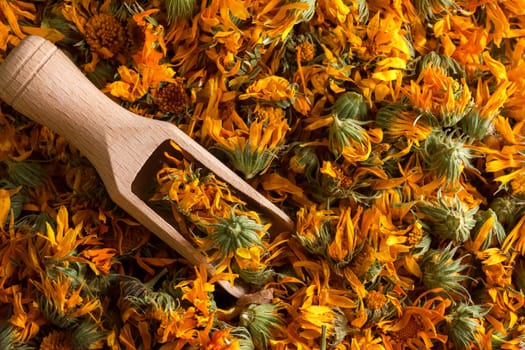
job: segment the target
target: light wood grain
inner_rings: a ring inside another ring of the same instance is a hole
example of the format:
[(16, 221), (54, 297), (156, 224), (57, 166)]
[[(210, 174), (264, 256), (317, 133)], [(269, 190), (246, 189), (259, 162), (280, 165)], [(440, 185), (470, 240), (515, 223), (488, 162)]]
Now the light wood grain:
[[(194, 266), (206, 262), (210, 274), (216, 272), (201, 253), (186, 240), (176, 229), (160, 216), (132, 191), (132, 184), (143, 165), (158, 146), (166, 140), (173, 140), (185, 151), (257, 205), (267, 215), (280, 230), (293, 230), (293, 222), (287, 215), (253, 188), (196, 142), (171, 123), (146, 118), (136, 115), (121, 107), (97, 89), (67, 57), (51, 43), (39, 37), (29, 36), (18, 45), (0, 66), (0, 98), (22, 114), (50, 128), (67, 139), (70, 143), (86, 156), (97, 170), (112, 200), (173, 248)], [(243, 296), (247, 291), (239, 285), (232, 286), (222, 280), (223, 287), (231, 294), (237, 297)]]

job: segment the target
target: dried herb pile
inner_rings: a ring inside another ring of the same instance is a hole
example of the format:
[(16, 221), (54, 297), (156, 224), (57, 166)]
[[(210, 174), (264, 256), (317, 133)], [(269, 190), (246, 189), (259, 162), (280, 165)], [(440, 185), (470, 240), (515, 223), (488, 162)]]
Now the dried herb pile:
[[(525, 1), (469, 0), (366, 1), (362, 0), (156, 0), (152, 1), (106, 0), (0, 0), (0, 62), (27, 34), (46, 37), (62, 49), (99, 89), (139, 117), (154, 118), (173, 123), (207, 148), (293, 218), (297, 230), (283, 233), (204, 167), (174, 153), (167, 156), (165, 167), (158, 172), (151, 205), (171, 213), (180, 230), (218, 266), (219, 274), (210, 277), (203, 266), (191, 266), (111, 201), (91, 164), (62, 137), (16, 113), (7, 104), (0, 103), (0, 349), (141, 349), (523, 349), (525, 345), (525, 118)], [(219, 277), (267, 291), (265, 300), (233, 301), (216, 284)]]

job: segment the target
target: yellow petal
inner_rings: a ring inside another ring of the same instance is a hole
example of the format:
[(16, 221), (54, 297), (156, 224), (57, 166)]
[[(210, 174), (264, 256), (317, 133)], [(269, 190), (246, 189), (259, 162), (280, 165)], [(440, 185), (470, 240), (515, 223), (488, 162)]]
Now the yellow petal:
[(6, 221), (11, 207), (10, 193), (9, 191), (4, 189), (0, 189), (0, 228), (2, 228)]
[(27, 26), (23, 26), (21, 27), (23, 31), (23, 32), (29, 35), (36, 35), (44, 38), (54, 43), (55, 43), (64, 39), (66, 37), (61, 32), (53, 28), (43, 28)]
[(505, 66), (499, 61), (492, 58), (488, 52), (483, 52), (482, 56), (484, 61), (491, 73), (495, 76), (498, 81), (499, 82), (508, 80), (507, 76), (507, 72)]

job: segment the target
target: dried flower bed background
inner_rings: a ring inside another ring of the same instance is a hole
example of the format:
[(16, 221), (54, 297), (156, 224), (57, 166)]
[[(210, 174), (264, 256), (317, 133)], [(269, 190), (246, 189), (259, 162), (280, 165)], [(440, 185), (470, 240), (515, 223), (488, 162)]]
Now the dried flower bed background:
[(525, 2), (485, 0), (385, 1), (322, 0), (98, 1), (91, 0), (39, 1), (0, 0), (0, 61), (27, 35), (40, 35), (56, 43), (103, 92), (140, 117), (155, 118), (174, 123), (224, 161), (291, 216), (296, 224), (296, 232), (276, 232), (268, 221), (201, 166), (174, 154), (167, 156), (165, 167), (158, 173), (152, 204), (173, 213), (181, 231), (219, 266), (220, 276), (268, 291), (268, 299), (236, 302), (223, 293), (202, 267), (192, 267), (112, 203), (92, 166), (64, 138), (14, 112), (6, 103), (0, 106), (0, 349), (460, 349), (522, 349), (525, 345), (525, 235), (524, 196), (525, 188), (524, 99)]

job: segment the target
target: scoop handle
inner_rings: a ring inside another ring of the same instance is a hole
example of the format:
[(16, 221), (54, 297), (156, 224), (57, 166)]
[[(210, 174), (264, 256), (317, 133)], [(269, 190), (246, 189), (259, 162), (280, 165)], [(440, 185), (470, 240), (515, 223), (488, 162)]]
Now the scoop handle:
[(113, 132), (118, 132), (118, 127), (128, 124), (133, 119), (133, 125), (140, 124), (140, 118), (133, 118), (129, 116), (130, 112), (122, 108), (98, 90), (66, 55), (53, 44), (46, 39), (36, 36), (28, 36), (14, 49), (0, 66), (0, 99), (22, 114), (41, 124), (45, 125), (64, 137), (84, 154), (92, 162), (96, 163), (99, 156), (107, 146), (106, 142)]

